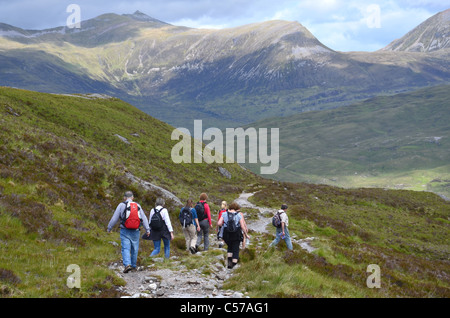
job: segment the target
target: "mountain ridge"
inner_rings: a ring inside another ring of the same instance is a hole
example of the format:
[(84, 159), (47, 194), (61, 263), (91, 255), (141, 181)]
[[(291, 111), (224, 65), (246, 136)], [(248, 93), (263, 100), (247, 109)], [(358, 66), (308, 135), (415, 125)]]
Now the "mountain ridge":
[[(334, 108), (379, 95), (385, 95), (450, 82), (450, 50), (442, 49), (428, 53), (380, 51), (372, 52), (339, 52), (327, 47), (302, 25), (298, 22), (278, 20), (257, 23), (219, 30), (196, 29), (166, 24), (161, 25), (159, 21), (139, 12), (129, 15), (106, 14), (83, 23), (80, 31), (73, 30), (66, 34), (48, 33), (28, 39), (0, 36), (0, 53), (8, 68), (8, 73), (0, 73), (0, 85), (8, 85), (10, 72), (15, 73), (15, 86), (33, 90), (42, 90), (42, 85), (32, 72), (24, 73), (20, 65), (30, 63), (22, 52), (44, 51), (49, 58), (53, 55), (66, 64), (61, 72), (81, 72), (96, 83), (93, 87), (99, 87), (97, 93), (112, 94), (133, 104), (148, 113), (174, 126), (181, 126), (188, 120), (203, 118), (213, 127), (225, 128), (226, 122), (239, 111), (240, 117), (233, 121), (233, 125), (243, 125), (268, 117), (287, 116), (306, 111)], [(33, 62), (41, 68), (45, 65), (46, 92), (60, 93), (65, 81), (50, 66), (49, 59), (36, 58)], [(64, 93), (93, 93), (77, 87), (71, 92), (68, 84), (64, 89)], [(11, 27), (5, 28), (4, 32), (19, 32)]]

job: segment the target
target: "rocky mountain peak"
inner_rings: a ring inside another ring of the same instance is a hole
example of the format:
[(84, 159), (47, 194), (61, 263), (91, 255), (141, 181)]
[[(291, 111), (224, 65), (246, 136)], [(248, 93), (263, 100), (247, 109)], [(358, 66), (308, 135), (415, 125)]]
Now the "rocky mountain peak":
[(450, 8), (431, 17), (399, 39), (392, 42), (381, 50), (388, 51), (426, 52), (431, 52), (443, 49), (447, 49), (450, 48)]

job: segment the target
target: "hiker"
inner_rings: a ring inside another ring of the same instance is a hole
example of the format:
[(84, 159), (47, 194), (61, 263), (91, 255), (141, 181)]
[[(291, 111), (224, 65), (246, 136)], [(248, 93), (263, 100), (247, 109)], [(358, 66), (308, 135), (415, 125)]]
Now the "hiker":
[(146, 236), (150, 235), (150, 231), (145, 213), (139, 204), (134, 202), (134, 196), (131, 191), (127, 191), (124, 195), (125, 200), (118, 205), (107, 227), (107, 232), (110, 233), (115, 224), (120, 220), (120, 233), (122, 257), (124, 268), (124, 273), (136, 270), (139, 245), (140, 233), (139, 228), (142, 223), (146, 231)]
[(154, 249), (150, 255), (150, 257), (154, 256), (159, 254), (161, 249), (161, 239), (164, 244), (164, 255), (167, 260), (170, 256), (170, 241), (174, 238), (172, 225), (169, 216), (168, 210), (164, 206), (166, 201), (162, 198), (157, 198), (155, 202), (155, 208), (152, 209), (149, 216), (149, 221), (150, 235), (149, 239), (153, 241), (154, 245)]
[(199, 198), (199, 203), (198, 201), (195, 207), (197, 214), (200, 227), (200, 230), (197, 236), (196, 251), (198, 251), (198, 248), (201, 243), (203, 237), (204, 245), (204, 251), (207, 251), (209, 248), (209, 228), (212, 228), (212, 224), (210, 211), (210, 207), (206, 201), (208, 197), (206, 193), (202, 193)]
[[(216, 225), (217, 237), (217, 239), (219, 243), (219, 248), (222, 248), (224, 244), (224, 242), (221, 235), (222, 226), (220, 226)], [(218, 213), (218, 219), (216, 220), (219, 220), (222, 215), (222, 213), (227, 211), (228, 209), (228, 205), (226, 201), (222, 201), (221, 204), (221, 208)]]
[(186, 205), (180, 211), (179, 217), (183, 232), (186, 242), (186, 249), (190, 251), (194, 255), (196, 252), (196, 248), (197, 234), (200, 230), (200, 226), (199, 224), (196, 210), (192, 207), (194, 206), (192, 199), (188, 199)]
[(284, 240), (289, 250), (293, 250), (293, 248), (291, 240), (288, 229), (289, 220), (286, 211), (289, 207), (285, 204), (283, 204), (280, 209), (277, 213), (279, 216), (281, 220), (280, 224), (276, 229), (276, 238), (271, 243), (268, 247), (272, 247), (278, 244), (282, 238)]
[(227, 268), (231, 269), (236, 265), (239, 259), (239, 253), (240, 243), (242, 240), (242, 231), (241, 229), (245, 227), (244, 219), (241, 213), (236, 212), (241, 208), (235, 201), (229, 205), (228, 211), (223, 213), (218, 222), (218, 225), (223, 227), (222, 231), (223, 239), (227, 245)]

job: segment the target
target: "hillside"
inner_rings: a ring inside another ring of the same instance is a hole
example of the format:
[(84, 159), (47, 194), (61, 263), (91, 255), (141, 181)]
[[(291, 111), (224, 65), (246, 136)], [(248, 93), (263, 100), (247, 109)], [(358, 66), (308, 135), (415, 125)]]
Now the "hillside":
[(2, 296), (31, 297), (67, 297), (78, 296), (65, 286), (66, 266), (76, 264), (83, 268), (83, 292), (80, 296), (94, 296), (117, 280), (106, 265), (120, 256), (120, 250), (107, 242), (118, 241), (118, 236), (106, 235), (106, 227), (125, 190), (130, 188), (147, 212), (151, 209), (157, 196), (165, 196), (169, 208), (173, 211), (180, 206), (176, 199), (171, 199), (160, 188), (149, 189), (143, 185), (130, 181), (130, 174), (170, 192), (183, 202), (189, 198), (197, 199), (201, 192), (208, 191), (211, 201), (231, 200), (241, 192), (243, 183), (256, 179), (237, 165), (227, 164), (220, 165), (231, 173), (231, 179), (224, 178), (216, 164), (174, 164), (171, 159), (171, 148), (176, 142), (171, 140), (172, 127), (115, 98), (91, 96), (62, 96), (0, 87), (1, 138), (0, 145), (0, 283)]
[[(251, 243), (242, 253), (240, 265), (223, 287), (246, 292), (251, 297), (449, 297), (450, 289), (448, 254), (450, 204), (433, 194), (408, 191), (387, 191), (379, 189), (346, 190), (333, 187), (276, 182), (258, 177), (233, 164), (221, 165), (232, 174), (229, 180), (220, 173), (216, 164), (173, 164), (170, 157), (171, 149), (175, 142), (170, 140), (172, 127), (115, 98), (96, 95), (62, 96), (0, 87), (0, 248), (0, 293), (2, 297), (118, 297), (125, 280), (118, 277), (110, 265), (121, 261), (118, 232), (107, 235), (105, 228), (125, 189), (133, 189), (138, 200), (148, 212), (157, 196), (174, 194), (177, 198), (167, 199), (176, 234), (171, 253), (178, 259), (160, 263), (147, 257), (152, 247), (149, 242), (142, 242), (138, 263), (150, 271), (184, 265), (184, 271), (197, 271), (203, 279), (215, 274), (207, 268), (218, 261), (224, 250), (213, 249), (195, 257), (185, 252), (182, 231), (176, 220), (179, 204), (176, 199), (196, 198), (200, 192), (208, 191), (213, 212), (217, 210), (222, 199), (232, 202), (243, 192), (256, 193), (249, 199), (259, 206), (277, 210), (282, 202), (289, 204), (290, 230), (295, 239), (313, 238), (314, 253), (305, 252), (296, 242), (294, 253), (286, 253), (284, 246), (267, 252), (267, 246), (273, 238), (271, 226), (268, 233), (251, 231)], [(382, 289), (366, 288), (366, 269), (369, 264), (379, 264), (382, 272)], [(69, 289), (66, 284), (69, 264), (80, 265), (82, 273), (81, 289)], [(244, 208), (248, 224), (262, 216), (253, 208)], [(143, 184), (130, 181), (130, 174), (162, 188), (150, 189)]]
[(276, 116), (287, 116), (307, 111), (335, 108), (382, 94), (391, 94), (436, 84), (449, 83), (450, 77), (449, 51), (444, 47), (428, 52), (388, 51), (366, 52), (338, 52), (324, 45), (300, 23), (288, 21), (269, 21), (220, 30), (195, 29), (167, 24), (138, 12), (126, 15), (107, 14), (82, 22), (80, 30), (61, 27), (45, 30), (26, 30), (0, 23), (0, 85), (10, 86), (52, 93), (105, 93), (129, 102), (152, 116), (177, 127), (186, 127), (186, 123), (201, 118), (212, 127), (233, 127)]
[[(275, 182), (249, 188), (248, 192), (257, 192), (249, 200), (258, 206), (276, 209), (283, 203), (288, 203), (289, 230), (295, 241), (294, 252), (289, 253), (281, 242), (278, 249), (272, 250), (267, 248), (274, 236), (266, 234), (257, 239), (257, 247), (244, 252), (243, 263), (238, 275), (231, 278), (226, 287), (240, 288), (254, 296), (299, 298), (320, 297), (389, 297), (436, 297), (449, 298), (448, 254), (450, 204), (432, 193), (378, 189), (363, 189), (347, 190), (326, 186)], [(368, 276), (367, 267), (370, 263), (380, 266), (381, 289), (369, 289), (366, 284)], [(316, 250), (310, 253), (300, 245), (302, 240), (310, 243)], [(249, 281), (241, 278), (250, 276), (255, 277)], [(269, 234), (274, 232), (273, 226), (269, 225)]]
[[(434, 191), (450, 198), (450, 99), (449, 86), (439, 86), (391, 96), (377, 97), (363, 102), (333, 110), (306, 113), (288, 117), (268, 119), (249, 126), (254, 127), (280, 127), (280, 170), (273, 178), (286, 181), (322, 183), (347, 187), (375, 187)], [(245, 165), (254, 171), (258, 171), (256, 166)]]

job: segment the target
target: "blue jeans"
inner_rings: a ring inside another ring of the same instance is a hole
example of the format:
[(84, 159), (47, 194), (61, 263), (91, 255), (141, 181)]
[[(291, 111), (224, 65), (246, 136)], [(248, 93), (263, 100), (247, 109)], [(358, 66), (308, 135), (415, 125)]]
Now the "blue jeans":
[(136, 268), (137, 263), (137, 259), (139, 247), (140, 232), (136, 230), (133, 230), (122, 228), (120, 230), (120, 235), (122, 251), (123, 264), (125, 267), (129, 265)]
[[(164, 250), (165, 258), (169, 258), (170, 256), (170, 240), (163, 238), (162, 239), (163, 243), (164, 241)], [(150, 255), (150, 256), (154, 256), (159, 254), (160, 253), (161, 245), (161, 240), (154, 240), (154, 249)]]
[[(288, 229), (289, 228), (285, 227), (285, 236), (284, 240), (289, 250), (293, 250), (293, 246), (291, 240)], [(282, 238), (281, 237), (282, 231), (281, 226), (280, 228), (276, 228), (276, 237), (269, 246), (270, 247), (274, 246), (278, 244)]]

